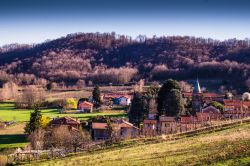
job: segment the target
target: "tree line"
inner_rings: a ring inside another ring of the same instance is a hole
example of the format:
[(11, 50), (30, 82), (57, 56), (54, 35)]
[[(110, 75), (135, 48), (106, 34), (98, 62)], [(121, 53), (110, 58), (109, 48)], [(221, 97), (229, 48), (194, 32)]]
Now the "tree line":
[[(12, 80), (21, 85), (36, 84), (40, 84), (46, 81), (51, 82), (69, 84), (74, 84), (80, 80), (84, 81), (87, 85), (92, 83), (105, 84), (112, 83), (119, 84), (123, 84), (143, 78), (147, 81), (162, 81), (171, 78), (182, 80), (195, 78), (198, 74), (201, 79), (221, 79), (229, 82), (228, 87), (232, 86), (238, 88), (249, 88), (250, 65), (250, 45), (249, 39), (243, 40), (232, 39), (223, 41), (185, 36), (154, 37), (150, 38), (143, 36), (133, 39), (127, 36), (117, 34), (113, 33), (82, 33), (70, 34), (65, 37), (31, 46), (23, 45), (18, 46), (14, 45), (6, 46), (0, 52), (0, 85), (8, 80)], [(236, 79), (239, 83), (234, 83)]]

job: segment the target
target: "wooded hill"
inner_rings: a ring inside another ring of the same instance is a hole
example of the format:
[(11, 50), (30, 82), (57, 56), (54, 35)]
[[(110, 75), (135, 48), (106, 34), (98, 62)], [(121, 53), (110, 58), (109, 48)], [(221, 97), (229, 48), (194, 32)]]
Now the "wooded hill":
[(55, 82), (64, 82), (67, 84), (73, 84), (80, 80), (90, 83), (107, 83), (122, 84), (143, 78), (147, 81), (153, 81), (155, 80), (162, 81), (169, 78), (180, 80), (195, 79), (198, 75), (200, 79), (211, 79), (220, 80), (222, 85), (227, 87), (240, 88), (245, 90), (250, 83), (250, 39), (238, 40), (234, 39), (223, 41), (202, 38), (173, 36), (171, 37), (158, 37), (148, 38), (141, 36), (135, 39), (125, 36), (112, 33), (76, 33), (54, 40), (34, 45), (17, 45), (19, 44), (7, 45), (0, 49), (0, 78), (3, 82), (9, 79), (10, 77), (15, 78), (16, 82), (20, 84), (30, 84), (38, 82), (41, 78)]

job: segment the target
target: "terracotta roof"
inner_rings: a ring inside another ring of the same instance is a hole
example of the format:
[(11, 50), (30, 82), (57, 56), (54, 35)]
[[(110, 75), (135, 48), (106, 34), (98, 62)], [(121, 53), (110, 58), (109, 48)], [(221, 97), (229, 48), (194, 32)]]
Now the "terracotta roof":
[(242, 106), (243, 102), (244, 101), (238, 100), (223, 100), (223, 101), (226, 107), (227, 106)]
[[(205, 97), (212, 97), (210, 98), (223, 97), (224, 99), (224, 95), (222, 94), (212, 93), (206, 92), (208, 93), (200, 93)], [(194, 93), (190, 92), (182, 92), (183, 96), (186, 97), (192, 97), (192, 94)]]
[(84, 103), (83, 101), (83, 103), (93, 106), (93, 103), (85, 101)]
[(157, 120), (146, 119), (145, 118), (144, 123), (149, 123), (153, 124), (157, 123)]
[(79, 107), (83, 107), (84, 106), (89, 107), (93, 107), (93, 104), (89, 102), (86, 101), (81, 103), (77, 106)]
[[(120, 127), (127, 128), (134, 128), (139, 129), (132, 124), (126, 121), (122, 120), (122, 121), (116, 123), (112, 123), (113, 126), (115, 127), (122, 128)], [(107, 129), (107, 123), (93, 122), (92, 125), (92, 129)]]
[(80, 124), (80, 121), (70, 117), (60, 117), (62, 118), (57, 118), (53, 119), (51, 123), (54, 124), (65, 124), (63, 125), (72, 124)]
[(203, 96), (206, 97), (223, 97), (224, 99), (224, 95), (223, 94), (209, 93), (203, 93)]
[(182, 92), (182, 93), (184, 96), (185, 97), (192, 97), (192, 92)]
[(166, 116), (160, 116), (160, 121), (171, 122), (175, 122), (176, 121), (176, 117)]
[(94, 122), (93, 124), (92, 122), (92, 129), (107, 129), (107, 124), (105, 123)]
[(181, 119), (181, 123), (191, 123), (195, 121), (195, 117), (191, 116), (182, 116)]

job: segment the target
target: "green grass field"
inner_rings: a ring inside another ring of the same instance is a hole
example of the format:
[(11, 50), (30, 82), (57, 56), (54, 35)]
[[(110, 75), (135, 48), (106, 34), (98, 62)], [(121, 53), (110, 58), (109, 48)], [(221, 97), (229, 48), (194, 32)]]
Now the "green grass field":
[[(29, 120), (30, 112), (34, 110), (20, 109), (15, 109), (14, 104), (15, 103), (7, 102), (3, 102), (1, 103), (0, 104), (0, 120), (5, 121), (9, 121), (14, 120), (18, 122), (25, 122)], [(56, 109), (46, 109), (41, 111), (43, 115), (51, 118), (56, 117), (65, 117), (63, 116), (77, 117), (82, 120), (86, 120), (92, 117), (106, 115), (104, 116), (117, 117), (126, 117), (126, 113), (125, 113), (122, 111), (118, 111), (94, 113), (75, 114), (59, 114), (59, 111)]]
[[(16, 109), (15, 110), (14, 103), (8, 102), (3, 102), (1, 103), (0, 104), (0, 121), (10, 121), (14, 120), (18, 123), (5, 129), (0, 129), (0, 152), (5, 149), (11, 149), (19, 147), (23, 147), (27, 144), (27, 140), (24, 136), (23, 134), (24, 130), (23, 129), (25, 125), (25, 122), (29, 121), (30, 113), (30, 112), (34, 110)], [(43, 115), (51, 118), (56, 117), (70, 116), (71, 117), (77, 117), (82, 120), (86, 120), (93, 117), (97, 116), (101, 116), (103, 115), (111, 117), (126, 117), (126, 113), (122, 111), (117, 111), (98, 113), (75, 114), (59, 114), (57, 109), (46, 109), (41, 111)]]
[(127, 146), (122, 146), (114, 147), (109, 149), (96, 151), (78, 155), (78, 156), (67, 157), (63, 159), (59, 159), (42, 162), (35, 162), (30, 165), (53, 165), (57, 166), (72, 165), (96, 165), (100, 166), (135, 165), (151, 165), (174, 166), (204, 165), (225, 166), (245, 166), (250, 165), (250, 124), (243, 124), (243, 125), (225, 130), (189, 137), (184, 137), (178, 140), (168, 141), (154, 141), (150, 143), (139, 141)]

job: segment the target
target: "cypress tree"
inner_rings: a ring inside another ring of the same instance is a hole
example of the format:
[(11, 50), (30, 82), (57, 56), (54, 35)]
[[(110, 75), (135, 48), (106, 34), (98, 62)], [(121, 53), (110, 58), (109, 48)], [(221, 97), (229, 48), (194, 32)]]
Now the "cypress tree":
[(157, 102), (158, 105), (157, 106), (158, 114), (161, 115), (174, 116), (178, 116), (184, 114), (184, 104), (181, 93), (180, 88), (180, 87), (177, 81), (170, 79), (166, 81), (160, 89), (158, 93)]
[(25, 129), (25, 133), (31, 134), (33, 132), (37, 129), (41, 127), (41, 123), (42, 115), (40, 109), (36, 107), (34, 111), (30, 113), (30, 120), (26, 125)]
[(96, 107), (100, 106), (101, 101), (100, 94), (100, 90), (99, 86), (95, 86), (95, 88), (94, 88), (92, 93), (93, 99), (95, 106), (98, 106)]
[(148, 112), (148, 108), (147, 101), (146, 97), (141, 94), (142, 93), (137, 92), (136, 94), (135, 92), (131, 105), (130, 110), (128, 115), (129, 119), (129, 121), (137, 126), (139, 126), (143, 121), (146, 117)]

